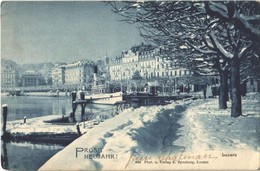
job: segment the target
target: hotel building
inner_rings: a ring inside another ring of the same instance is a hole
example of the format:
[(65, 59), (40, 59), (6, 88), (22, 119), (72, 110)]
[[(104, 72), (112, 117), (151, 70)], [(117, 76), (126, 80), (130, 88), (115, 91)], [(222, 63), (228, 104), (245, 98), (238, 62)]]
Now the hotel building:
[(118, 57), (111, 61), (109, 69), (111, 80), (126, 80), (131, 79), (135, 72), (139, 72), (140, 76), (147, 80), (152, 80), (160, 78), (168, 78), (181, 77), (186, 76), (192, 74), (188, 69), (183, 68), (176, 65), (176, 62), (172, 61), (168, 61), (163, 58), (160, 49), (152, 46), (148, 45), (141, 44), (140, 46), (135, 46), (126, 52), (122, 52), (122, 56)]
[(55, 86), (63, 85), (65, 82), (65, 65), (59, 65), (61, 66), (57, 66), (51, 69), (51, 75), (52, 81), (52, 85), (57, 85)]
[(18, 86), (18, 73), (17, 71), (12, 65), (8, 64), (2, 64), (1, 67), (1, 89), (3, 90), (11, 88), (14, 88)]

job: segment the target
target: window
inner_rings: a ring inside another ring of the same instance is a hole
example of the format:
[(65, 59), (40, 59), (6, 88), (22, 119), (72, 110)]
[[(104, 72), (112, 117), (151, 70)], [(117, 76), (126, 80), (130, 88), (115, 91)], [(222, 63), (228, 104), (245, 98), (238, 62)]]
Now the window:
[(181, 76), (181, 69), (179, 72), (179, 76)]
[(254, 80), (252, 79), (250, 79), (250, 85), (254, 85)]
[(170, 76), (172, 76), (172, 71), (170, 71)]
[(174, 75), (177, 76), (177, 72), (176, 70)]
[(164, 72), (162, 72), (162, 77), (164, 77)]

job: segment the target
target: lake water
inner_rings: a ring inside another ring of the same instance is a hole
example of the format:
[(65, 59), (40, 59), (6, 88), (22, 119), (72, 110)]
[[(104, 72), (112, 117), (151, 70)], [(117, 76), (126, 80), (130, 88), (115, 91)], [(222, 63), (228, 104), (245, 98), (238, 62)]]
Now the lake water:
[[(11, 121), (19, 119), (23, 119), (24, 117), (31, 118), (43, 116), (48, 115), (60, 115), (64, 114), (67, 115), (72, 111), (71, 102), (71, 98), (61, 97), (45, 97), (23, 96), (1, 96), (1, 105), (6, 104), (8, 105), (8, 113), (7, 120)], [(6, 143), (2, 141), (2, 148), (1, 153), (2, 161), (6, 161), (6, 169), (16, 171), (31, 171), (36, 170), (40, 167), (50, 158), (59, 151), (63, 149), (67, 144), (34, 144), (27, 142), (20, 143), (16, 142)], [(85, 108), (86, 116), (90, 116), (90, 118), (97, 118), (101, 114), (107, 114), (115, 110), (115, 107), (110, 105), (100, 105), (90, 104)], [(81, 117), (80, 108), (76, 111), (76, 120), (79, 121)]]
[(14, 143), (16, 142), (9, 143), (1, 142), (2, 149), (1, 150), (1, 159), (2, 167), (8, 170), (17, 171), (34, 171), (38, 169), (50, 158), (58, 152), (64, 148), (64, 146), (63, 145), (53, 144), (34, 144), (23, 142), (25, 143)]
[[(27, 118), (31, 118), (43, 116), (48, 115), (61, 115), (63, 114), (68, 115), (72, 111), (71, 98), (65, 97), (45, 97), (25, 96), (1, 96), (1, 104), (7, 104), (8, 106), (8, 112), (7, 121), (11, 121), (19, 119), (23, 119), (25, 115), (26, 117)], [(110, 105), (109, 105), (87, 104), (85, 111), (86, 112), (86, 116), (90, 116), (93, 118), (97, 117), (99, 114), (108, 112), (111, 110), (115, 110), (115, 106)], [(76, 112), (75, 118), (76, 116), (77, 121), (80, 121), (81, 115), (80, 105)]]

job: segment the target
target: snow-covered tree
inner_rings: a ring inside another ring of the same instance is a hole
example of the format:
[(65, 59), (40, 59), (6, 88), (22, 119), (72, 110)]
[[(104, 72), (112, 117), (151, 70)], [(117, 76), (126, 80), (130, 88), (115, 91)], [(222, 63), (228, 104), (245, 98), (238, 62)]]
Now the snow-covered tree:
[[(221, 92), (223, 93), (220, 97), (220, 108), (226, 108), (226, 98), (227, 86), (227, 79), (228, 71), (230, 71), (231, 81), (232, 107), (231, 116), (236, 117), (241, 115), (241, 109), (240, 80), (240, 62), (249, 56), (249, 52), (257, 46), (259, 38), (259, 2), (216, 2), (168, 1), (166, 2), (160, 1), (158, 2), (141, 2), (111, 3), (114, 8), (114, 11), (124, 17), (123, 21), (131, 23), (138, 23), (141, 35), (147, 40), (156, 44), (162, 48), (165, 57), (171, 60), (177, 60), (182, 64), (205, 74), (211, 74), (218, 71), (221, 79)], [(259, 55), (253, 52), (254, 55), (259, 56)]]
[(231, 116), (236, 117), (240, 116), (242, 114), (241, 107), (241, 93), (240, 86), (241, 62), (253, 57), (259, 58), (259, 51), (256, 51), (257, 47), (259, 47), (260, 29), (259, 31), (260, 22), (259, 7), (260, 7), (259, 2), (238, 2), (230, 1), (228, 2), (206, 2), (204, 3), (207, 14), (214, 18), (216, 18), (221, 21), (218, 26), (213, 29), (209, 35), (212, 43), (228, 63), (229, 64), (230, 72), (231, 93), (232, 101)]

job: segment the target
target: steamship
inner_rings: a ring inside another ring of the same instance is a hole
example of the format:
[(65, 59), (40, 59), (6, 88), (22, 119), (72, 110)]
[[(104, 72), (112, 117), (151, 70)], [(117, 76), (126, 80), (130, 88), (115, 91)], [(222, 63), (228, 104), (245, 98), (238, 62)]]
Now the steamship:
[(113, 93), (97, 94), (87, 95), (86, 94), (85, 99), (93, 99), (92, 102), (92, 103), (97, 104), (103, 104), (112, 105), (123, 101), (123, 96), (121, 92), (115, 92), (117, 93)]

